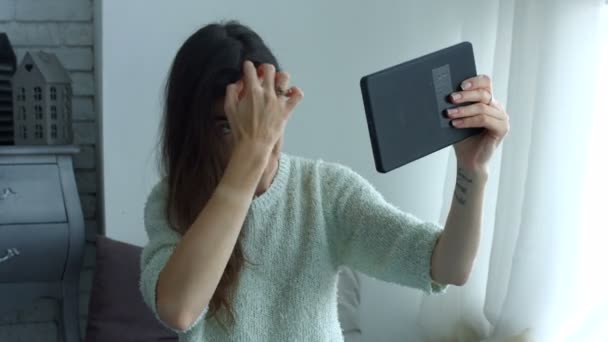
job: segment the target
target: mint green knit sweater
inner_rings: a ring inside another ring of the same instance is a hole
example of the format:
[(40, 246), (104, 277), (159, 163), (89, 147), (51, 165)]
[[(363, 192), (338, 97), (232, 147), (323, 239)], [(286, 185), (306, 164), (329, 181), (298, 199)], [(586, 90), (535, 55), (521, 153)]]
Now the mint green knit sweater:
[[(180, 342), (217, 341), (343, 341), (337, 313), (337, 274), (339, 266), (344, 265), (382, 280), (420, 289), (428, 294), (445, 292), (446, 285), (434, 283), (430, 277), (431, 254), (441, 229), (438, 225), (422, 221), (386, 202), (370, 183), (349, 168), (338, 164), (292, 156), (282, 153), (279, 159), (278, 171), (269, 189), (253, 200), (243, 227), (243, 244), (245, 256), (257, 266), (245, 266), (241, 273), (234, 304), (236, 322), (227, 335), (215, 319), (206, 319), (206, 309), (191, 326), (183, 330), (171, 329), (178, 333)], [(159, 274), (180, 239), (180, 235), (169, 228), (164, 212), (167, 193), (167, 183), (162, 179), (150, 193), (145, 206), (144, 219), (149, 241), (142, 252), (140, 289), (146, 303), (158, 318), (155, 303), (155, 290)]]

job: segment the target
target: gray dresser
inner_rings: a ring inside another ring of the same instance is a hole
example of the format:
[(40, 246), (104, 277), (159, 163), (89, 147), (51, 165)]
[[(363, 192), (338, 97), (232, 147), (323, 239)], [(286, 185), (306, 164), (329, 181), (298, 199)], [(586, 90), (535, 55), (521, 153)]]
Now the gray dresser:
[(75, 146), (0, 146), (0, 313), (11, 311), (30, 304), (34, 300), (40, 297), (53, 297), (59, 299), (61, 313), (60, 322), (64, 342), (80, 342), (79, 317), (79, 283), (85, 240), (84, 221), (73, 170), (72, 156), (80, 150)]

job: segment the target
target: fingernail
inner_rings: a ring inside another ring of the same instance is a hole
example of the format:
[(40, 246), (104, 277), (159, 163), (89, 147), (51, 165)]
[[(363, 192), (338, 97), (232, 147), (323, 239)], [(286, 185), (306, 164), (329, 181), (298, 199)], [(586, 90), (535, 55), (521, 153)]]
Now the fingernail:
[(448, 115), (453, 115), (457, 113), (458, 112), (458, 108), (452, 108), (447, 110)]
[(452, 99), (454, 100), (458, 100), (463, 97), (462, 96), (460, 93), (459, 93), (453, 93), (452, 95)]
[(454, 120), (453, 119), (452, 124), (457, 127), (461, 125), (462, 123), (462, 121), (460, 120)]
[(465, 90), (470, 88), (471, 87), (471, 83), (469, 82), (464, 82), (462, 85), (462, 89), (464, 89)]

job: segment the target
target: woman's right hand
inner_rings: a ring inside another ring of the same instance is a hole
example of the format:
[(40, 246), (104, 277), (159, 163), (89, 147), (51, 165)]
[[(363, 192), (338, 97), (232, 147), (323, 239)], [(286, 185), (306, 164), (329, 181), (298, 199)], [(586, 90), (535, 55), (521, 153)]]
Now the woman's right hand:
[(263, 77), (259, 78), (253, 63), (245, 60), (243, 67), (244, 79), (227, 86), (224, 108), (229, 124), (235, 146), (244, 144), (260, 145), (271, 150), (274, 145), (283, 134), (289, 114), (303, 97), (303, 93), (297, 86), (285, 90), (285, 95), (277, 95), (275, 85), (275, 77), (276, 82), (286, 86), (290, 75), (283, 73), (277, 74), (273, 65), (269, 64), (261, 65)]

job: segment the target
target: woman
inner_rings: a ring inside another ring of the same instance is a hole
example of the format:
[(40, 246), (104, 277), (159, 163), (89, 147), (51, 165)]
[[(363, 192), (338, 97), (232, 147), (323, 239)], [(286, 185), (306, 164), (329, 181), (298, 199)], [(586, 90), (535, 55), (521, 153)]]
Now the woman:
[(475, 77), (463, 83), (463, 90), (452, 95), (453, 102), (476, 102), (449, 113), (456, 127), (486, 127), (485, 133), (454, 145), (458, 160), (458, 182), (451, 210), (444, 229), (399, 210), (385, 201), (369, 182), (347, 167), (318, 160), (310, 160), (281, 153), (284, 129), (289, 115), (304, 95), (298, 87), (289, 87), (289, 77), (259, 36), (247, 27), (234, 22), (207, 25), (191, 36), (177, 52), (167, 83), (162, 140), (163, 179), (154, 187), (147, 200), (144, 215), (149, 241), (142, 254), (140, 287), (145, 301), (161, 322), (178, 333), (181, 341), (340, 341), (342, 337), (337, 315), (336, 286), (338, 267), (347, 266), (383, 280), (421, 289), (427, 293), (442, 293), (449, 284), (462, 285), (467, 281), (478, 247), (483, 194), (490, 156), (508, 131), (508, 116), (492, 97), (489, 77)]

